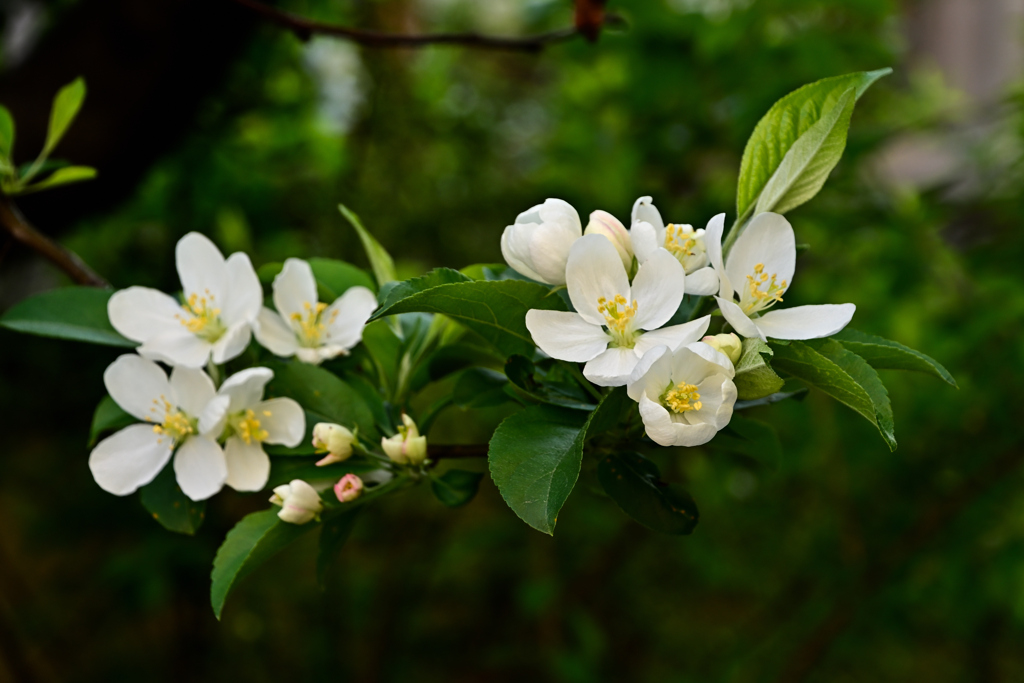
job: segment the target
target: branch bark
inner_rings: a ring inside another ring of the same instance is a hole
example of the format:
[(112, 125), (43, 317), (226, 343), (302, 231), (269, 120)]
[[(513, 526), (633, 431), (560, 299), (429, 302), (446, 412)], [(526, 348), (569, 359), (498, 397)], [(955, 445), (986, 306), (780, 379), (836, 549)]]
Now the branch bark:
[(0, 194), (0, 226), (10, 234), (12, 238), (37, 252), (67, 274), (77, 284), (97, 287), (110, 288), (109, 283), (86, 264), (80, 257), (40, 232), (29, 223), (9, 197)]
[(447, 45), (483, 49), (537, 53), (549, 45), (566, 41), (581, 35), (592, 41), (596, 39), (601, 26), (621, 22), (617, 16), (604, 13), (602, 6), (597, 11), (581, 12), (578, 7), (589, 3), (578, 0), (576, 26), (528, 36), (517, 37), (484, 35), (476, 33), (440, 33), (416, 35), (395, 34), (359, 29), (312, 20), (277, 9), (257, 0), (233, 0), (237, 3), (260, 15), (267, 20), (291, 31), (304, 42), (314, 35), (324, 35), (348, 40), (367, 47), (386, 48), (417, 48), (433, 45)]

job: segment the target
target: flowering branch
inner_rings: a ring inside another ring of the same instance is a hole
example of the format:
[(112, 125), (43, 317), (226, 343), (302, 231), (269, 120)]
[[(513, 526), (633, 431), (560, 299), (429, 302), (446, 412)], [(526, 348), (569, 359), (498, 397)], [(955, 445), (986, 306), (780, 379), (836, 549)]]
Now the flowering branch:
[(105, 288), (110, 286), (106, 280), (90, 268), (80, 257), (40, 232), (28, 222), (15, 205), (7, 196), (0, 194), (0, 225), (16, 240), (40, 254), (63, 271), (77, 284)]
[(314, 35), (324, 35), (348, 40), (368, 47), (387, 48), (418, 48), (430, 45), (454, 45), (473, 48), (537, 53), (550, 44), (563, 42), (581, 35), (591, 41), (595, 40), (601, 26), (622, 23), (622, 19), (616, 15), (603, 13), (603, 3), (592, 0), (577, 0), (576, 26), (528, 36), (516, 37), (481, 35), (477, 33), (440, 33), (416, 35), (395, 34), (359, 29), (316, 21), (276, 9), (257, 0), (233, 0), (237, 3), (259, 14), (269, 21), (290, 30), (301, 40), (307, 40)]

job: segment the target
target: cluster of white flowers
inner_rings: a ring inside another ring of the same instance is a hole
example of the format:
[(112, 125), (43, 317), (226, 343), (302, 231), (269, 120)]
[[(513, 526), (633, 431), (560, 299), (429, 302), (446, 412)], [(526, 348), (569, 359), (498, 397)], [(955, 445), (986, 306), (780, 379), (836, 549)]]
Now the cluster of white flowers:
[[(105, 371), (104, 382), (111, 397), (123, 410), (145, 423), (132, 425), (101, 441), (91, 453), (89, 464), (97, 483), (112, 494), (127, 495), (155, 479), (174, 454), (173, 466), (178, 485), (190, 499), (200, 501), (217, 493), (225, 484), (239, 491), (258, 491), (267, 484), (271, 464), (262, 444), (299, 445), (306, 431), (305, 415), (298, 403), (288, 398), (261, 400), (274, 372), (264, 367), (249, 368), (227, 378), (219, 387), (203, 368), (209, 364), (217, 366), (240, 356), (253, 338), (276, 355), (314, 364), (345, 354), (360, 341), (367, 320), (377, 306), (376, 296), (366, 287), (352, 287), (330, 305), (319, 303), (315, 278), (308, 262), (289, 258), (272, 284), (276, 312), (262, 306), (263, 292), (248, 255), (238, 252), (225, 259), (214, 243), (199, 233), (189, 233), (176, 244), (176, 263), (183, 290), (182, 301), (154, 289), (133, 286), (112, 295), (107, 311), (114, 329), (139, 344), (138, 355), (122, 355)], [(156, 361), (173, 367), (169, 377)]]
[(733, 381), (740, 341), (704, 336), (712, 316), (669, 326), (685, 295), (714, 296), (725, 321), (742, 337), (800, 340), (831, 336), (847, 325), (855, 312), (854, 304), (805, 306), (768, 311), (781, 301), (793, 278), (796, 256), (794, 229), (783, 216), (766, 212), (755, 217), (736, 241), (726, 260), (723, 256), (722, 242), (725, 214), (715, 215), (703, 230), (680, 224), (665, 224), (650, 197), (640, 197), (633, 206), (630, 230), (608, 212), (594, 211), (584, 232), (577, 212), (563, 200), (551, 199), (519, 215), (501, 238), (502, 253), (510, 267), (525, 276), (546, 284), (566, 287), (574, 312), (530, 310), (525, 321), (535, 343), (548, 356), (570, 362), (586, 362), (584, 377), (600, 386), (627, 386), (629, 396), (637, 402), (649, 437), (663, 446), (696, 446), (707, 442), (730, 421), (738, 393)]

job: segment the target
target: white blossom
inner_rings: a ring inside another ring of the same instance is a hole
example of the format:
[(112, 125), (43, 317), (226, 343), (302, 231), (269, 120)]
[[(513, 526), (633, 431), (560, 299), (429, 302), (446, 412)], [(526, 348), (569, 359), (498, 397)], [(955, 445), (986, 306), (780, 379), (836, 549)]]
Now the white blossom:
[[(658, 209), (653, 205), (651, 196), (644, 196), (635, 201), (631, 218), (631, 235), (633, 250), (639, 263), (643, 263), (659, 249), (663, 249), (675, 256), (683, 266), (687, 276), (687, 294), (710, 295), (718, 291), (718, 276), (710, 266), (705, 239), (705, 229), (695, 229), (689, 224), (665, 224)], [(719, 220), (724, 220), (724, 214), (719, 214), (710, 223)]]
[(566, 264), (571, 247), (582, 235), (582, 225), (578, 214), (574, 208), (565, 201), (557, 199), (547, 199), (543, 204), (537, 205), (520, 214), (513, 225), (507, 226), (501, 237), (501, 248), (503, 256), (510, 267), (520, 274), (537, 281), (552, 285), (563, 285), (566, 281)]
[(296, 479), (287, 484), (275, 487), (269, 502), (281, 506), (278, 516), (282, 521), (293, 524), (302, 525), (318, 518), (323, 506), (320, 496), (314, 488), (305, 481)]
[(427, 451), (427, 437), (419, 434), (416, 424), (409, 416), (403, 413), (402, 418), (403, 424), (398, 427), (398, 434), (391, 437), (383, 437), (381, 444), (386, 455), (394, 462), (404, 465), (419, 465), (426, 459)]

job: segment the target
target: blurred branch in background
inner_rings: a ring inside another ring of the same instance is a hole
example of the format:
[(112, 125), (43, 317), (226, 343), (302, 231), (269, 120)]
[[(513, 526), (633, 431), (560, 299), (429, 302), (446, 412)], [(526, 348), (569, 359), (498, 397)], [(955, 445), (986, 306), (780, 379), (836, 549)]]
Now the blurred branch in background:
[(484, 35), (472, 32), (462, 33), (442, 33), (415, 35), (396, 34), (358, 29), (316, 21), (279, 10), (256, 0), (233, 0), (237, 3), (259, 14), (265, 19), (290, 30), (301, 40), (306, 41), (314, 35), (322, 35), (349, 40), (368, 47), (389, 48), (417, 48), (432, 45), (450, 45), (481, 49), (516, 51), (532, 53), (539, 52), (549, 45), (566, 41), (581, 35), (591, 42), (596, 40), (602, 27), (608, 25), (620, 25), (624, 23), (620, 16), (604, 13), (605, 0), (575, 0), (575, 26), (534, 35), (518, 37)]

